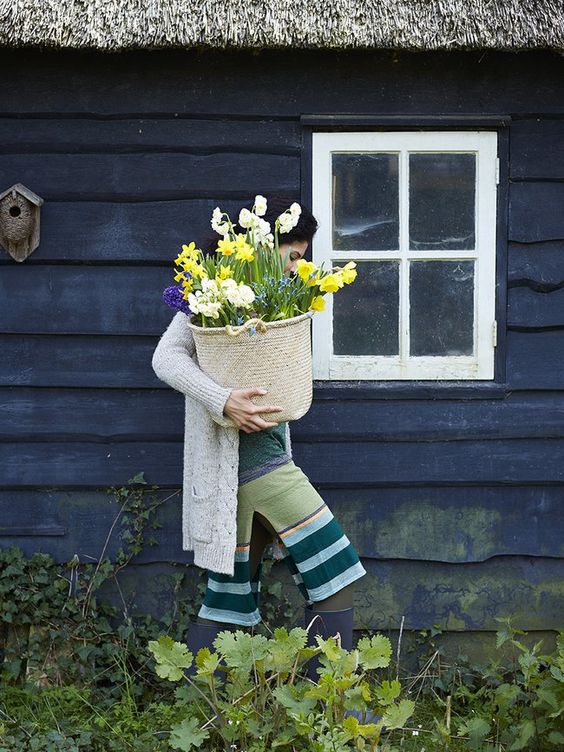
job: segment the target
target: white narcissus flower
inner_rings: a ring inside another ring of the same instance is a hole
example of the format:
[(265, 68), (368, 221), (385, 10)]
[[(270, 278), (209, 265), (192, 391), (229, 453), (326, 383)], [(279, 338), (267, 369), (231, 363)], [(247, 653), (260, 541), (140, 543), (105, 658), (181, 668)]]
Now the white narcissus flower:
[(262, 236), (266, 236), (267, 234), (271, 232), (271, 228), (270, 223), (262, 219), (259, 219), (258, 226), (260, 232)]
[(256, 215), (262, 217), (266, 213), (267, 205), (267, 200), (264, 196), (260, 195), (255, 195), (255, 202), (254, 206)]
[(249, 286), (242, 284), (238, 286), (228, 288), (225, 292), (228, 301), (236, 307), (248, 307), (255, 301), (255, 295), (253, 291)]
[(237, 281), (232, 278), (225, 278), (227, 279), (220, 280), (219, 284), (221, 289), (223, 290), (235, 287), (237, 287)]
[(218, 206), (213, 210), (211, 223), (212, 229), (224, 237), (229, 231), (229, 226), (228, 222), (220, 222), (223, 214)]
[(207, 277), (202, 277), (201, 282), (202, 290), (205, 292), (209, 292), (213, 293), (217, 296), (219, 292), (218, 284), (215, 280)]
[(290, 207), (289, 211), (290, 211), (292, 215), (299, 217), (302, 211), (301, 207), (297, 202), (293, 202)]
[(211, 301), (200, 305), (200, 312), (205, 316), (217, 319), (219, 318), (219, 311), (221, 308), (221, 302), (211, 302)]
[(258, 242), (262, 244), (266, 244), (266, 239), (270, 233), (271, 230), (270, 223), (258, 217), (256, 219), (256, 223), (254, 227), (255, 231), (255, 237)]
[(201, 296), (201, 290), (196, 292), (200, 292), (200, 296), (196, 296), (195, 294), (190, 292), (188, 295), (188, 303), (191, 310), (195, 313), (200, 313), (200, 309), (199, 305), (200, 301), (199, 299)]
[(252, 224), (253, 219), (253, 215), (248, 209), (244, 208), (240, 210), (239, 216), (238, 223), (240, 227), (247, 228)]
[(288, 212), (285, 212), (279, 216), (279, 228), (281, 233), (286, 233), (295, 227), (299, 219), (299, 215)]
[(243, 305), (247, 306), (254, 302), (255, 298), (255, 294), (253, 290), (248, 286), (244, 284), (239, 284), (239, 291), (240, 297), (243, 302)]

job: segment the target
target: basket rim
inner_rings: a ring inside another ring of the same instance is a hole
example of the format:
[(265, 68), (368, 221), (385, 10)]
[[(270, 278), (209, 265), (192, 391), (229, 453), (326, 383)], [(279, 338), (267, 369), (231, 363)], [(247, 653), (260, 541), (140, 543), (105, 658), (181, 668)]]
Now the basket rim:
[[(268, 329), (285, 327), (289, 326), (307, 318), (312, 318), (315, 312), (313, 310), (294, 317), (273, 321), (264, 321), (264, 323)], [(191, 321), (192, 316), (188, 316), (187, 324), (189, 328), (201, 333), (217, 335), (226, 333), (226, 327), (203, 327), (193, 324)]]

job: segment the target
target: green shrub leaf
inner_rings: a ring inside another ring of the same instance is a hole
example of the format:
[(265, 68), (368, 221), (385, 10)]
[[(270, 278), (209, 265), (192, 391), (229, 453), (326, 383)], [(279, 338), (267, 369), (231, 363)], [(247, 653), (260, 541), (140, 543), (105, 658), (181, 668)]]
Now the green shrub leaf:
[(369, 638), (365, 637), (360, 639), (357, 644), (360, 662), (365, 669), (385, 668), (389, 665), (392, 652), (392, 648), (390, 640), (386, 637), (380, 634), (376, 634)]
[(148, 647), (154, 656), (157, 663), (155, 669), (159, 677), (174, 681), (178, 681), (183, 677), (184, 673), (182, 669), (192, 666), (193, 655), (184, 644), (174, 641), (170, 636), (160, 636), (157, 641), (153, 640), (148, 642)]
[(203, 741), (209, 737), (209, 731), (200, 729), (200, 722), (194, 718), (186, 718), (178, 725), (172, 728), (169, 744), (173, 749), (177, 749), (183, 752), (188, 752), (193, 749), (200, 747)]

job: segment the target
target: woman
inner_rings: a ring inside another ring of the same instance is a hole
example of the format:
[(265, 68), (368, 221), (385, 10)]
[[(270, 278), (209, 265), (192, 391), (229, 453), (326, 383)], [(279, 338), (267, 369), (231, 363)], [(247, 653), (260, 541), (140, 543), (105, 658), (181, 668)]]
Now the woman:
[[(326, 636), (340, 633), (342, 647), (352, 649), (353, 607), (353, 582), (366, 574), (357, 553), (330, 510), (304, 474), (293, 462), (288, 423), (276, 423), (276, 413), (283, 408), (276, 405), (256, 406), (251, 397), (266, 392), (257, 385), (242, 389), (224, 390), (193, 365), (182, 349), (185, 345), (191, 355), (195, 350), (185, 314), (178, 312), (173, 322), (176, 334), (165, 332), (155, 351), (152, 364), (159, 378), (199, 402), (211, 412), (218, 447), (227, 435), (235, 440), (237, 456), (236, 544), (233, 574), (228, 574), (222, 559), (223, 572), (208, 566), (207, 589), (195, 622), (190, 623), (186, 642), (193, 655), (203, 646), (210, 646), (219, 631), (255, 625), (260, 622), (260, 580), (263, 551), (270, 542), (277, 542), (279, 558), (283, 558), (306, 602), (304, 627), (319, 613), (309, 632), (308, 644), (316, 645), (314, 634)], [(209, 486), (198, 494), (192, 475), (186, 475), (186, 466), (212, 468), (215, 458), (210, 456), (211, 440), (201, 441), (201, 436), (193, 435), (188, 440), (200, 457), (193, 457), (185, 445), (185, 483), (190, 481), (192, 493), (187, 512), (191, 517), (192, 534), (185, 531), (184, 548), (195, 548), (195, 559), (203, 560), (204, 545), (213, 546), (221, 531), (216, 523), (213, 533), (203, 524), (203, 517), (217, 499), (211, 498), (219, 486)], [(317, 221), (303, 205), (298, 223), (289, 233), (280, 235), (280, 253), (285, 263), (284, 272), (288, 275), (295, 274), (298, 260), (304, 256), (317, 229)], [(265, 218), (274, 230), (275, 219), (292, 203), (281, 197), (270, 197)], [(213, 253), (219, 237), (214, 237), (203, 251)], [(221, 416), (230, 419), (236, 428), (221, 427)], [(315, 679), (316, 660), (308, 663), (308, 674)], [(225, 526), (234, 523), (226, 518)], [(236, 232), (246, 232), (236, 226)], [(187, 411), (187, 431), (190, 418)]]

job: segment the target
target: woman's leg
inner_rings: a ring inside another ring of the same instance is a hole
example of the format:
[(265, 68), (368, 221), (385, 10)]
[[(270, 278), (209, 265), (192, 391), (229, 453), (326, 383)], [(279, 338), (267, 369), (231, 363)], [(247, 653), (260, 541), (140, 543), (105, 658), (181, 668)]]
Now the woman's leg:
[(352, 607), (353, 603), (354, 583), (349, 583), (349, 584), (337, 592), (325, 599), (313, 603), (312, 607), (317, 610), (340, 610)]
[(275, 530), (269, 521), (262, 515), (255, 511), (253, 518), (249, 562), (250, 576), (251, 580), (255, 578), (264, 553), (265, 548), (276, 534)]
[[(249, 557), (249, 577), (251, 581), (255, 580), (259, 574), (259, 567), (261, 563), (265, 548), (271, 541), (276, 532), (265, 517), (255, 512), (252, 522), (252, 528)], [(206, 619), (198, 616), (197, 619), (198, 623), (217, 625), (218, 622)], [(269, 532), (269, 527), (272, 532)]]

